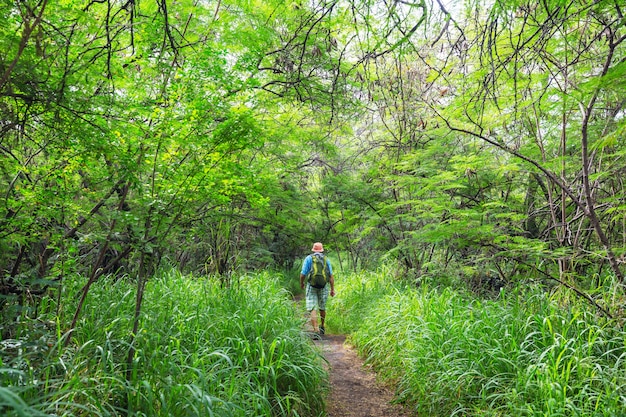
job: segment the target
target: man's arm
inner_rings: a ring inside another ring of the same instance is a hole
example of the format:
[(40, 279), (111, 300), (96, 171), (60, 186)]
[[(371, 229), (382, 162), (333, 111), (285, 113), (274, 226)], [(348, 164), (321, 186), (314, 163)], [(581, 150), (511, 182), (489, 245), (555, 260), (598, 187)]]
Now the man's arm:
[(335, 295), (334, 282), (334, 276), (332, 271), (332, 265), (329, 258), (328, 260), (327, 258), (327, 263), (330, 274), (329, 281), (331, 288), (330, 295), (333, 296)]
[(304, 259), (300, 274), (300, 285), (303, 290), (305, 287), (305, 280), (306, 276), (310, 271), (311, 267), (311, 263), (312, 261), (310, 255), (309, 255)]

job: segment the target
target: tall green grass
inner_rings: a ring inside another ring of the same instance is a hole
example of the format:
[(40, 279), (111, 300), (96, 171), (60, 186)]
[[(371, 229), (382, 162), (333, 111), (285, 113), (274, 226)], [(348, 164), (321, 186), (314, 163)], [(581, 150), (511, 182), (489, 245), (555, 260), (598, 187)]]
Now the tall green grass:
[[(275, 277), (265, 274), (242, 276), (232, 288), (221, 288), (218, 282), (203, 278), (192, 278), (169, 272), (150, 280), (146, 289), (139, 333), (134, 340), (135, 353), (130, 371), (126, 365), (131, 335), (135, 296), (132, 284), (123, 280), (102, 280), (93, 286), (70, 346), (64, 347), (62, 329), (70, 320), (81, 282), (75, 281), (75, 287), (65, 286), (64, 303), (57, 322), (47, 322), (45, 313), (37, 320), (26, 321), (20, 326), (24, 331), (11, 341), (3, 341), (0, 357), (0, 416), (64, 415), (71, 416), (315, 416), (323, 414), (323, 400), (327, 387), (327, 377), (319, 353), (301, 331), (303, 319)], [(47, 326), (34, 341), (32, 329), (43, 324)], [(48, 310), (51, 318), (57, 306), (51, 301)]]
[(396, 384), (398, 400), (407, 404), (420, 415), (479, 416), (626, 416), (626, 333), (615, 323), (605, 322), (582, 306), (564, 308), (540, 292), (531, 294), (503, 293), (499, 300), (481, 301), (449, 290), (408, 288), (393, 282), (390, 272), (383, 269), (375, 273), (354, 274), (337, 282), (338, 294), (329, 307), (329, 316), (337, 330), (351, 332), (351, 339), (385, 379)]

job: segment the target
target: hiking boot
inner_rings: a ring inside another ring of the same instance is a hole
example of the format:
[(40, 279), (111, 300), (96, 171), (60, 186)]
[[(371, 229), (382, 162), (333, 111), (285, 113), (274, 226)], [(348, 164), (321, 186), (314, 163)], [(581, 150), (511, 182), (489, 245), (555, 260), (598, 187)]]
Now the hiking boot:
[(322, 340), (322, 339), (321, 335), (317, 332), (310, 332), (309, 335), (310, 336), (312, 340)]
[(325, 333), (325, 328), (324, 326), (320, 326), (319, 329), (319, 333), (320, 335), (324, 335)]

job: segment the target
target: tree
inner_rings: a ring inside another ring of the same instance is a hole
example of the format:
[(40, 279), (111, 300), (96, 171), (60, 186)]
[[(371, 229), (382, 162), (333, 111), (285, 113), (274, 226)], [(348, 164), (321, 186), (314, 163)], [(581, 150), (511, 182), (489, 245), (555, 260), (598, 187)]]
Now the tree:
[[(489, 9), (480, 2), (469, 2), (464, 13), (431, 6), (432, 13), (438, 10), (442, 18), (423, 23), (424, 31), (404, 31), (409, 36), (363, 61), (364, 88), (375, 111), (369, 131), (372, 153), (378, 162), (372, 180), (380, 183), (387, 194), (375, 213), (384, 212), (378, 224), (394, 225), (389, 234), (395, 241), (386, 249), (411, 270), (421, 265), (420, 253), (428, 253), (429, 260), (440, 251), (444, 266), (456, 256), (470, 274), (477, 273), (475, 265), (491, 269), (505, 282), (527, 268), (571, 288), (596, 285), (584, 276), (601, 273), (604, 263), (619, 282), (623, 283), (620, 261), (623, 251), (623, 203), (615, 198), (622, 186), (613, 179), (622, 176), (617, 162), (624, 151), (614, 139), (622, 131), (624, 34), (623, 9), (613, 2), (545, 2), (538, 4), (498, 1)], [(548, 259), (560, 267), (555, 276), (551, 267), (539, 267)], [(408, 250), (418, 247), (412, 256)]]
[[(4, 21), (0, 42), (7, 52), (0, 62), (0, 108), (2, 112), (1, 153), (3, 227), (0, 294), (12, 304), (24, 294), (42, 293), (79, 273), (87, 276), (82, 299), (100, 276), (111, 273), (138, 279), (137, 314), (140, 310), (143, 284), (163, 258), (224, 276), (254, 257), (267, 241), (272, 250), (250, 266), (262, 266), (271, 261), (288, 266), (303, 237), (296, 232), (297, 219), (307, 217), (304, 168), (325, 145), (308, 154), (285, 154), (285, 150), (318, 144), (319, 135), (307, 136), (321, 120), (327, 123), (339, 110), (345, 82), (341, 75), (342, 57), (333, 34), (337, 24), (333, 18), (338, 2), (321, 2), (305, 6), (280, 2), (220, 2), (207, 6), (188, 2), (123, 3), (103, 2), (48, 4), (44, 1), (13, 4), (2, 10)], [(73, 322), (80, 316), (80, 303)]]

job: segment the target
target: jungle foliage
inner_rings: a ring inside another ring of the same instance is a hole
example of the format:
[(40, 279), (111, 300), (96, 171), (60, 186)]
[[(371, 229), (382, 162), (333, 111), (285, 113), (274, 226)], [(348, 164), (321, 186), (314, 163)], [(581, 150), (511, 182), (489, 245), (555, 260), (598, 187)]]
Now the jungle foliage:
[(497, 300), (480, 299), (446, 288), (442, 289), (425, 285), (418, 289), (388, 278), (392, 271), (387, 267), (375, 271), (347, 274), (339, 299), (334, 299), (329, 312), (337, 329), (351, 334), (351, 340), (382, 379), (396, 386), (397, 400), (418, 415), (481, 416), (604, 416), (609, 417), (621, 415), (626, 404), (623, 392), (626, 387), (624, 331), (609, 320), (598, 320), (595, 310), (587, 303), (564, 309), (539, 288), (532, 291), (503, 290)]
[(230, 417), (288, 415), (317, 416), (322, 411), (327, 379), (321, 358), (301, 330), (303, 320), (275, 277), (268, 274), (241, 277), (238, 286), (224, 289), (217, 279), (184, 276), (174, 270), (153, 276), (147, 288), (141, 330), (135, 335), (129, 333), (133, 323), (134, 291), (125, 280), (115, 280), (111, 277), (101, 279), (92, 287), (92, 295), (85, 305), (81, 331), (67, 347), (61, 325), (72, 317), (84, 279), (77, 279), (65, 288), (64, 299), (71, 300), (60, 305), (49, 299), (42, 307), (39, 318), (53, 319), (57, 314), (60, 320), (23, 320), (15, 338), (0, 341), (0, 410), (3, 416), (199, 416), (204, 415)]
[(5, 2), (2, 8), (0, 79), (1, 222), (0, 253), (2, 308), (14, 315), (74, 271), (90, 277), (84, 292), (105, 273), (137, 277), (139, 289), (154, 270), (165, 261), (185, 271), (219, 274), (227, 285), (232, 271), (268, 267), (289, 269), (313, 240), (323, 240), (341, 254), (340, 264), (357, 268), (377, 265), (381, 260), (396, 263), (403, 278), (418, 281), (462, 271), (451, 283), (483, 288), (517, 283), (530, 277), (556, 287), (567, 287), (607, 316), (620, 315), (626, 235), (623, 170), (625, 20), (622, 6), (612, 1), (525, 2), (502, 0), (489, 5), (476, 0), (463, 3), (342, 1), (296, 2), (113, 2), (41, 2)]
[(565, 306), (585, 304), (601, 319), (623, 321), (626, 228), (624, 153), (626, 78), (626, 7), (615, 0), (479, 1), (268, 0), (152, 1), (0, 0), (0, 290), (1, 332), (4, 340), (18, 339), (25, 320), (35, 320), (52, 299), (59, 309), (71, 304), (73, 311), (54, 318), (65, 347), (77, 346), (92, 292), (106, 278), (134, 287), (125, 368), (131, 370), (142, 322), (146, 286), (157, 272), (172, 267), (183, 274), (216, 276), (222, 288), (237, 286), (240, 275), (253, 270), (294, 270), (313, 241), (322, 241), (336, 259), (336, 271), (358, 271), (391, 264), (396, 279), (414, 287), (433, 285), (472, 292), (476, 297), (491, 297), (503, 288), (540, 289)]

